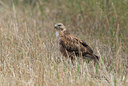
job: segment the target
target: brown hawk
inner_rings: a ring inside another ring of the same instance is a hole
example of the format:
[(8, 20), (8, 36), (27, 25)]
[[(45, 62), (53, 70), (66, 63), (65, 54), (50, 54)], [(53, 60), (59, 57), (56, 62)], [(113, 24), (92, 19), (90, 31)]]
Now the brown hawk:
[(63, 56), (68, 57), (70, 57), (72, 61), (73, 60), (75, 59), (75, 55), (76, 56), (84, 58), (89, 58), (94, 60), (94, 62), (98, 61), (99, 59), (99, 57), (94, 54), (92, 49), (87, 45), (85, 41), (78, 39), (80, 38), (75, 37), (68, 32), (65, 27), (62, 23), (56, 23), (54, 27), (56, 31), (56, 36), (60, 51), (63, 55)]

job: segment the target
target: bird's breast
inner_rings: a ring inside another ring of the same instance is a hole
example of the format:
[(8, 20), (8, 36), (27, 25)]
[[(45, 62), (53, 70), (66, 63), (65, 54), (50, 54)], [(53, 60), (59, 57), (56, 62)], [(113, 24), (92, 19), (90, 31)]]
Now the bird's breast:
[(59, 32), (57, 30), (56, 32), (56, 37), (60, 36), (59, 35)]
[(60, 39), (62, 38), (60, 38), (58, 33), (56, 31), (56, 40), (58, 47), (59, 49), (60, 47)]

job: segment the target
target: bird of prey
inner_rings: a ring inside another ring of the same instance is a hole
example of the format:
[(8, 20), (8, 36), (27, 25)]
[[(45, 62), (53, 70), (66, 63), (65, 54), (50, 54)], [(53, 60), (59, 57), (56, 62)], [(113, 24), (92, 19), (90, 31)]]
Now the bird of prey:
[(56, 35), (57, 41), (59, 48), (60, 52), (64, 55), (63, 56), (72, 58), (70, 59), (73, 60), (75, 59), (75, 56), (84, 58), (89, 58), (93, 60), (95, 61), (93, 62), (97, 62), (99, 59), (99, 57), (94, 54), (92, 49), (87, 45), (85, 41), (81, 40), (78, 38), (70, 34), (67, 30), (65, 26), (61, 23), (56, 23), (54, 27), (56, 31)]

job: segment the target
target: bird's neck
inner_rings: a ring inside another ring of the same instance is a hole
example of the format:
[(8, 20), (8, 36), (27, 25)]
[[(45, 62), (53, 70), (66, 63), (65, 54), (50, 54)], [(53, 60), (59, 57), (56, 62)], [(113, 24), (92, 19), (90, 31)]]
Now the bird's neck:
[(66, 30), (62, 30), (64, 31), (56, 31), (56, 37), (60, 37), (63, 36)]

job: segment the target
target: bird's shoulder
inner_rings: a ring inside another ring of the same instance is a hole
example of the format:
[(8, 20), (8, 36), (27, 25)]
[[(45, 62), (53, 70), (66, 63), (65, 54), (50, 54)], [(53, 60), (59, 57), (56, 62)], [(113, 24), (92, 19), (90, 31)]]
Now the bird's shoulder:
[(69, 33), (69, 31), (64, 31), (64, 35), (61, 37), (61, 41), (62, 40), (69, 42), (77, 43), (81, 41), (80, 39), (72, 34)]

